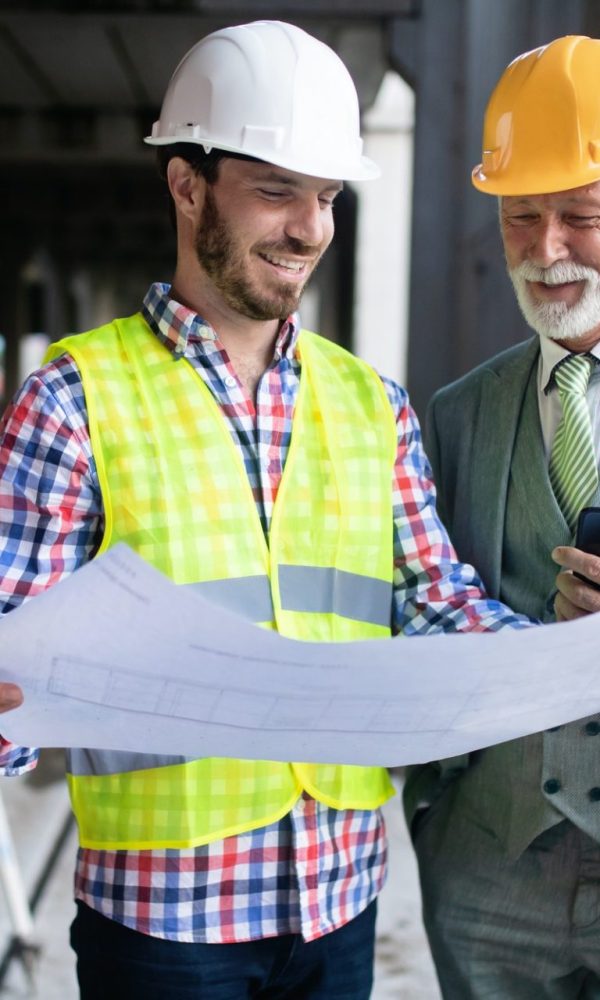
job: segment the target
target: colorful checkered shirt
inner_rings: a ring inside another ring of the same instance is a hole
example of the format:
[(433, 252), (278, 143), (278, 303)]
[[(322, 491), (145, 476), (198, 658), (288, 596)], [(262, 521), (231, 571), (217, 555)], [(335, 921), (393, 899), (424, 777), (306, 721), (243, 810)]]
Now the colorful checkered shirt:
[[(379, 892), (385, 879), (386, 847), (384, 823), (379, 811), (333, 810), (304, 794), (285, 818), (266, 827), (197, 848), (135, 851), (79, 850), (75, 882), (76, 897), (103, 914), (141, 932), (184, 942), (231, 943), (296, 932), (309, 941), (345, 924), (364, 909)], [(89, 437), (85, 402), (79, 373), (70, 357), (64, 356), (30, 376), (7, 411), (0, 426), (0, 613), (5, 613), (69, 575), (95, 554), (104, 529), (100, 489)], [(422, 448), (419, 426), (404, 390), (389, 380), (383, 380), (398, 425), (398, 450), (393, 482), (395, 569), (393, 631), (415, 636), (443, 631), (492, 630), (523, 621), (497, 602), (486, 599), (474, 569), (459, 563), (436, 513), (430, 469)], [(185, 356), (208, 385), (219, 404), (244, 463), (266, 535), (289, 445), (301, 367), (295, 351), (299, 323), (294, 315), (282, 327), (271, 364), (258, 385), (256, 404), (248, 397), (214, 331), (197, 314), (169, 298), (169, 286), (155, 284), (144, 299), (143, 312), (155, 335), (175, 354)], [(37, 750), (6, 744), (0, 747), (0, 774), (19, 774), (36, 765)]]

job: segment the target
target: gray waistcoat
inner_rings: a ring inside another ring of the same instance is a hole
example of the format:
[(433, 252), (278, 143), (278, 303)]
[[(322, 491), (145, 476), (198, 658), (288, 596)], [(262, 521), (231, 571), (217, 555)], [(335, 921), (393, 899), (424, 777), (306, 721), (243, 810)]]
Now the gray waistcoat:
[[(468, 771), (460, 779), (460, 797), (503, 842), (509, 855), (515, 857), (542, 831), (567, 817), (600, 842), (600, 715), (495, 747), (474, 756)], [(548, 480), (538, 413), (536, 389), (536, 369), (534, 365), (527, 388), (515, 443), (507, 492), (503, 543), (500, 599), (516, 610), (548, 621), (551, 616), (556, 567), (549, 555), (555, 544), (570, 544), (569, 531), (555, 500)], [(565, 661), (565, 686), (569, 685), (569, 664)]]

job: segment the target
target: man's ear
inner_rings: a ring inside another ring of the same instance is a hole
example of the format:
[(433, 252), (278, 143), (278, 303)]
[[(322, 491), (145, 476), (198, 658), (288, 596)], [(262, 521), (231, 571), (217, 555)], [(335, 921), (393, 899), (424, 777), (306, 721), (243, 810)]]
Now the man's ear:
[(177, 211), (192, 221), (196, 221), (203, 203), (206, 183), (202, 176), (196, 173), (192, 166), (184, 159), (180, 157), (173, 157), (169, 162), (167, 168), (167, 183)]

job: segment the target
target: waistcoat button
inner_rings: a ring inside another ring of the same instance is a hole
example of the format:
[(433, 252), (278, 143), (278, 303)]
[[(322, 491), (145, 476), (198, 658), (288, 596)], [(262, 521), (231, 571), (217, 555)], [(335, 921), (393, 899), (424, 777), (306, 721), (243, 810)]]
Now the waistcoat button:
[(600, 801), (600, 787), (593, 787), (588, 791), (588, 796), (591, 801)]
[(600, 722), (593, 720), (595, 721), (589, 721), (585, 726), (585, 732), (589, 735), (596, 735), (600, 733)]
[(561, 789), (561, 784), (559, 780), (555, 778), (552, 778), (545, 781), (543, 787), (544, 792), (551, 795), (556, 793)]

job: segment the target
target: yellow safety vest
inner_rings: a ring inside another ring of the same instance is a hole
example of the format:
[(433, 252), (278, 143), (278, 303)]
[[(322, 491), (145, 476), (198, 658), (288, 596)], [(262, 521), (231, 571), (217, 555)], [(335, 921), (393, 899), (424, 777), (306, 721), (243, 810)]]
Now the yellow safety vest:
[[(302, 330), (298, 342), (302, 371), (288, 456), (274, 507), (268, 544), (263, 532), (243, 461), (211, 392), (186, 359), (173, 355), (152, 333), (140, 313), (51, 345), (46, 360), (68, 352), (79, 367), (86, 399), (91, 441), (103, 498), (105, 530), (100, 552), (121, 540), (180, 585), (197, 585), (208, 597), (292, 638), (336, 642), (390, 636), (393, 548), (391, 480), (397, 445), (395, 419), (380, 380), (368, 365), (318, 335)], [(303, 791), (334, 808), (376, 809), (394, 793), (384, 768), (210, 758), (194, 759), (159, 755), (76, 750), (70, 752), (69, 786), (82, 846), (109, 849), (195, 846), (272, 823), (287, 813)]]

